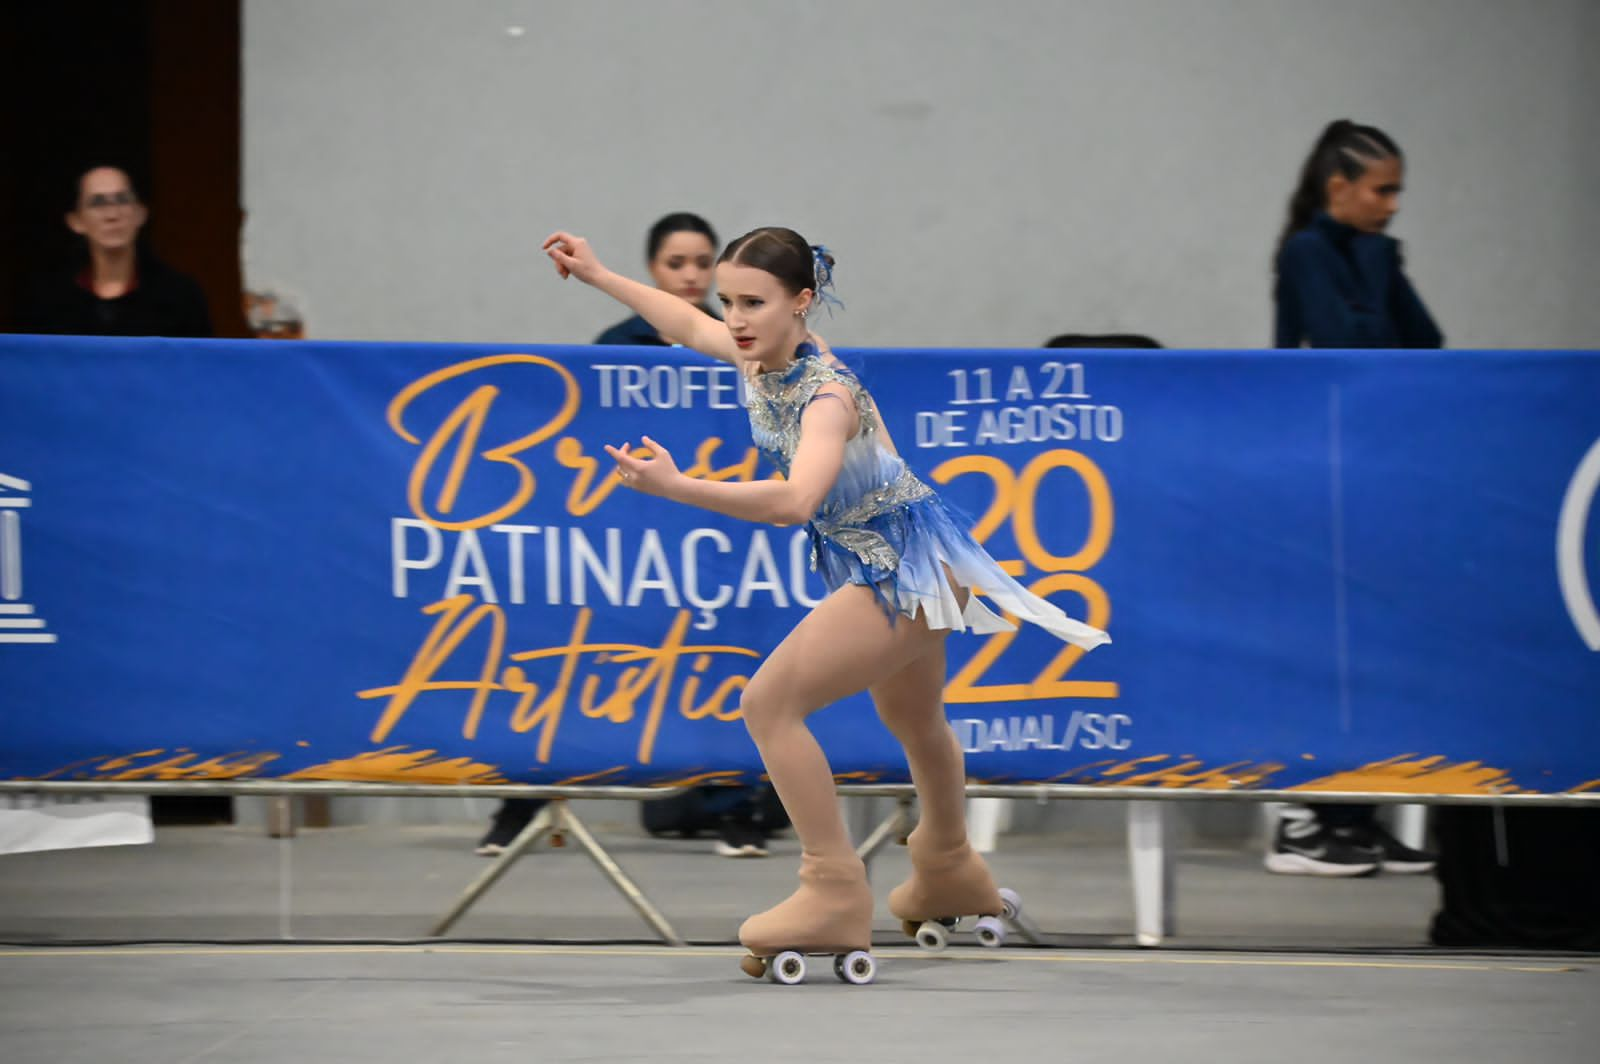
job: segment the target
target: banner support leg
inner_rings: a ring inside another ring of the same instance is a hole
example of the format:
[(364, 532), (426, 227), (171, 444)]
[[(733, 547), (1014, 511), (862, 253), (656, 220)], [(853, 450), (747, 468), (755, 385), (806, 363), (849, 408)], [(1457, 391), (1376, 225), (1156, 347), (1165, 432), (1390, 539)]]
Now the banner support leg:
[(551, 799), (493, 862), (467, 889), (430, 932), (431, 937), (442, 936), (504, 875), (514, 863), (546, 835), (570, 832), (594, 863), (666, 944), (680, 947), (688, 945), (570, 809), (566, 799)]
[(1175, 893), (1175, 873), (1172, 854), (1165, 837), (1165, 803), (1161, 801), (1131, 801), (1128, 806), (1128, 843), (1132, 878), (1136, 941), (1139, 946), (1156, 946), (1176, 932)]
[(971, 844), (979, 854), (993, 853), (997, 847), (999, 834), (1009, 819), (1011, 799), (976, 797), (967, 800), (967, 814)]
[(559, 823), (558, 830), (570, 831), (601, 871), (666, 944), (679, 947), (687, 945), (658, 910), (566, 805), (563, 801), (562, 808), (557, 817)]
[(496, 883), (524, 852), (552, 830), (555, 820), (552, 810), (561, 803), (558, 799), (543, 807), (493, 862), (479, 875), (429, 933), (430, 937), (442, 937), (473, 904)]

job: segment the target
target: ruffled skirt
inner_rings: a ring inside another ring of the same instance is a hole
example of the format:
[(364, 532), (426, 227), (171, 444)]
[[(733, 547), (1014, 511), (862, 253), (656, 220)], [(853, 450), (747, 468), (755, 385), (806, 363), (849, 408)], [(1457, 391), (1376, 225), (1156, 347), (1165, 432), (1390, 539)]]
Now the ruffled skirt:
[[(852, 583), (872, 588), (887, 611), (914, 618), (920, 610), (930, 628), (983, 634), (1015, 630), (1015, 626), (986, 606), (974, 589), (1013, 616), (1046, 629), (1068, 643), (1088, 649), (1111, 642), (1107, 633), (1069, 617), (1059, 608), (1019, 585), (952, 516), (935, 494), (872, 518), (859, 531), (875, 534), (898, 558), (897, 568), (877, 564), (811, 526), (815, 568), (830, 591)], [(967, 593), (964, 608), (945, 574), (947, 570)], [(886, 551), (865, 552), (888, 558)]]

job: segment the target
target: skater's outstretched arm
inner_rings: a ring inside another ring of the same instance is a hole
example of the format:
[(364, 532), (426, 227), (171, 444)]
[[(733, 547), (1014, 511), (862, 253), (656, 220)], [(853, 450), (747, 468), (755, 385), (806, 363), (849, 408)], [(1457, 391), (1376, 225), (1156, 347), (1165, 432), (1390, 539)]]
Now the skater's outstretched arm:
[(641, 442), (652, 452), (649, 458), (633, 451), (630, 445), (605, 447), (618, 466), (623, 484), (644, 493), (656, 495), (739, 519), (781, 525), (798, 525), (810, 520), (832, 488), (842, 466), (846, 444), (858, 429), (858, 417), (849, 393), (839, 384), (824, 385), (802, 416), (800, 440), (787, 479), (744, 482), (714, 482), (687, 477), (678, 470), (669, 452), (647, 435)]
[(698, 351), (727, 362), (737, 362), (737, 350), (725, 324), (673, 294), (619, 275), (603, 265), (584, 238), (558, 231), (547, 238), (542, 246), (563, 278), (574, 276), (627, 306), (643, 317), (660, 332)]

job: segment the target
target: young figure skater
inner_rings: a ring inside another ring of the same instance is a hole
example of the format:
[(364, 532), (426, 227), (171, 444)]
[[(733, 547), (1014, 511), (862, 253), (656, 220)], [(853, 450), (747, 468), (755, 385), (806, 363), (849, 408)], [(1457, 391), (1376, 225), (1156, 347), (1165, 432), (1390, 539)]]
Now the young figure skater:
[(787, 228), (759, 228), (730, 243), (717, 261), (716, 280), (725, 320), (719, 321), (677, 298), (609, 271), (581, 237), (557, 231), (542, 245), (562, 277), (575, 276), (632, 308), (662, 332), (745, 371), (753, 441), (786, 478), (741, 483), (694, 480), (680, 473), (669, 450), (646, 436), (648, 452), (608, 445), (626, 487), (740, 519), (809, 528), (814, 564), (831, 592), (783, 640), (753, 675), (741, 698), (744, 721), (803, 847), (798, 890), (777, 906), (747, 919), (740, 930), (747, 974), (762, 975), (770, 958), (785, 953), (776, 975), (782, 982), (799, 981), (805, 968), (787, 953), (834, 953), (839, 974), (853, 982), (870, 982), (873, 895), (839, 810), (832, 770), (805, 721), (811, 713), (865, 688), (883, 721), (905, 750), (922, 815), (909, 840), (912, 876), (889, 894), (890, 912), (907, 924), (961, 916), (999, 916), (1005, 905), (986, 864), (967, 842), (963, 752), (944, 716), (945, 638), (950, 631), (995, 632), (1013, 628), (971, 592), (976, 587), (1004, 609), (1088, 650), (1110, 638), (1027, 591), (1002, 570), (895, 453), (872, 400), (854, 376), (821, 350), (806, 317), (831, 284), (832, 257)]

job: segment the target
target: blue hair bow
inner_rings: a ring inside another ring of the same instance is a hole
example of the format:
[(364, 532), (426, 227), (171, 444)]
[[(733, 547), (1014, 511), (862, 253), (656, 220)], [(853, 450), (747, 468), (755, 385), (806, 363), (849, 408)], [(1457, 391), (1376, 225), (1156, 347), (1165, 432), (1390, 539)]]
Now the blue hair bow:
[(834, 306), (845, 310), (845, 304), (832, 292), (833, 284), (833, 268), (829, 261), (830, 252), (824, 244), (811, 245), (814, 264), (814, 290), (816, 299), (826, 307), (831, 318)]

